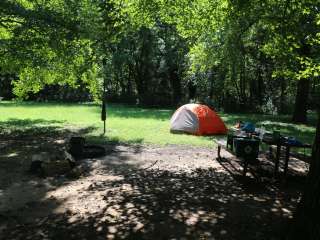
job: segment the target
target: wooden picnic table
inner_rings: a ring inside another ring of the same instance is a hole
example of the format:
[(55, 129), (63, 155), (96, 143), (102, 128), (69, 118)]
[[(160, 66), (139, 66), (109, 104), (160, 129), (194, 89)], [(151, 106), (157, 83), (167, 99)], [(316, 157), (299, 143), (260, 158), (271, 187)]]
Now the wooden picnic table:
[[(312, 148), (312, 144), (296, 143), (288, 143), (284, 137), (281, 137), (277, 140), (269, 140), (262, 138), (261, 140), (258, 135), (245, 133), (242, 132), (240, 133), (239, 129), (234, 128), (230, 129), (233, 130), (227, 136), (227, 140), (225, 143), (225, 148), (229, 148), (232, 152), (233, 150), (233, 141), (235, 138), (254, 139), (259, 140), (263, 143), (268, 145), (271, 146), (271, 145), (276, 146), (276, 153), (275, 164), (274, 173), (275, 177), (278, 174), (279, 170), (281, 148), (285, 147), (285, 155), (284, 172), (284, 176), (286, 177), (287, 176), (288, 168), (290, 157), (290, 150), (293, 148), (304, 148), (304, 149), (308, 148)], [(220, 144), (218, 144), (218, 157), (220, 157), (220, 150), (223, 145), (220, 141)], [(245, 175), (246, 170), (247, 164), (245, 164), (244, 175)], [(269, 134), (271, 133), (269, 132), (265, 132)], [(269, 150), (271, 151), (271, 147)]]
[[(304, 149), (308, 148), (312, 148), (312, 145), (310, 144), (295, 144), (289, 143), (284, 140), (279, 139), (278, 141), (268, 140), (264, 140), (263, 138), (262, 142), (266, 144), (272, 146), (270, 145), (276, 146), (276, 152), (275, 165), (274, 174), (277, 175), (279, 170), (280, 157), (281, 149), (283, 146), (285, 149), (285, 157), (284, 172), (284, 176), (286, 177), (288, 170), (288, 166), (290, 158), (290, 152), (291, 148), (304, 148)], [(271, 148), (268, 150), (271, 151)]]

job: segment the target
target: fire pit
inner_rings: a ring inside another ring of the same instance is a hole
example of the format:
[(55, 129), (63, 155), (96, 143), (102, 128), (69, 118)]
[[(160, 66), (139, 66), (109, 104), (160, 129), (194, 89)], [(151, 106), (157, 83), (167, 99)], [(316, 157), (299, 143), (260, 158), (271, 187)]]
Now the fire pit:
[(69, 150), (68, 150), (71, 155), (78, 160), (81, 159), (88, 158), (92, 158), (101, 157), (106, 155), (106, 151), (104, 147), (97, 145), (89, 145), (85, 144), (85, 138), (81, 137), (72, 137), (70, 140), (69, 146)]

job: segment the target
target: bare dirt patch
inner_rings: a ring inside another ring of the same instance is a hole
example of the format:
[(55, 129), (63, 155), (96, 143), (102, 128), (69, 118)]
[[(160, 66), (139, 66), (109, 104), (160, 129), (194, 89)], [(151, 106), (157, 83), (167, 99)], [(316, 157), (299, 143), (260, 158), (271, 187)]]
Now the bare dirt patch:
[(65, 146), (65, 138), (59, 136), (25, 140), (9, 139), (0, 142), (1, 151), (0, 162), (0, 239), (281, 239), (286, 230), (288, 221), (292, 218), (293, 212), (300, 195), (300, 190), (303, 185), (303, 174), (292, 174), (285, 185), (278, 180), (274, 180), (266, 173), (268, 165), (263, 172), (257, 171), (258, 179), (251, 176), (242, 179), (240, 162), (224, 151), (223, 153), (227, 160), (220, 162), (216, 161), (216, 149), (185, 146), (160, 146), (113, 144), (106, 144), (107, 156), (102, 158), (82, 160), (78, 163), (82, 170), (80, 175), (75, 178), (64, 175), (42, 178), (27, 173), (33, 153), (39, 151), (39, 143), (42, 149), (54, 151)]

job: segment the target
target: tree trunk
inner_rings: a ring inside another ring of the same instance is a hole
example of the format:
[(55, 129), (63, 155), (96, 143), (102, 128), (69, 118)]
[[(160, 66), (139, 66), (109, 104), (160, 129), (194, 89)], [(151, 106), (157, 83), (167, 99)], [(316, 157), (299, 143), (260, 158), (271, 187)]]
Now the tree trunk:
[(147, 101), (146, 96), (146, 84), (144, 80), (144, 76), (138, 76), (138, 78), (136, 80), (137, 92), (138, 94), (139, 104), (144, 105), (146, 105)]
[(191, 80), (191, 81), (188, 82), (188, 88), (189, 96), (189, 100), (194, 99), (195, 99), (197, 90), (197, 87), (195, 83)]
[(237, 81), (237, 73), (235, 63), (234, 61), (232, 64), (231, 62), (231, 71), (230, 69), (231, 73), (230, 71), (231, 77), (230, 75), (231, 80), (234, 85), (235, 86), (238, 97), (238, 100), (241, 101), (241, 94)]
[(320, 112), (318, 115), (318, 121), (316, 131), (316, 135), (313, 147), (312, 155), (312, 159), (310, 164), (310, 168), (304, 193), (297, 209), (293, 230), (288, 239), (296, 240), (300, 239), (309, 240), (313, 240), (320, 239), (320, 200)]
[(176, 105), (181, 101), (181, 83), (180, 78), (178, 74), (178, 69), (176, 68), (172, 68), (174, 69), (170, 69), (169, 75), (170, 81), (172, 87), (173, 93), (173, 104)]
[(265, 66), (267, 64), (264, 59), (260, 59), (259, 63), (257, 67), (258, 67), (257, 77), (258, 83), (257, 91), (258, 90), (257, 96), (259, 105), (261, 108), (264, 103), (264, 100), (265, 88), (263, 76), (263, 66)]
[(0, 68), (0, 97), (3, 97), (7, 100), (11, 100), (13, 97), (14, 99), (13, 88), (13, 80), (17, 77), (13, 74), (2, 74)]
[[(294, 113), (292, 118), (293, 122), (300, 123), (306, 123), (307, 121), (307, 114), (308, 100), (310, 83), (309, 79), (300, 79), (298, 83), (297, 92), (296, 96)], [(306, 39), (304, 38), (303, 38), (299, 52), (300, 56), (305, 57), (309, 57), (311, 52), (311, 46), (307, 44), (304, 40)]]
[(131, 77), (131, 73), (129, 70), (129, 75), (127, 80), (126, 91), (126, 95), (131, 97), (132, 96), (133, 96)]
[(208, 95), (211, 100), (213, 98), (214, 88), (215, 72), (213, 67), (211, 70), (210, 77), (210, 84), (209, 95)]
[(152, 104), (153, 97), (151, 92), (149, 88), (150, 82), (151, 77), (152, 79), (151, 73), (153, 68), (152, 61), (153, 54), (152, 49), (153, 38), (150, 30), (144, 27), (139, 30), (139, 38), (141, 42), (140, 51), (136, 58), (136, 78), (135, 78), (137, 89), (138, 96), (140, 104), (146, 106)]
[(310, 82), (309, 84), (309, 79), (300, 79), (298, 83), (296, 98), (295, 103), (293, 116), (292, 121), (296, 123), (306, 123), (307, 121), (307, 110), (308, 104), (309, 88)]
[(256, 84), (256, 80), (254, 79), (250, 79), (249, 84), (249, 103), (250, 107), (255, 106), (256, 104), (256, 100), (257, 96), (256, 96), (258, 92)]
[(285, 108), (286, 110), (285, 103), (285, 88), (286, 88), (285, 84), (285, 80), (283, 77), (279, 79), (281, 82), (281, 91), (280, 98), (279, 109), (279, 113), (282, 114), (286, 113)]

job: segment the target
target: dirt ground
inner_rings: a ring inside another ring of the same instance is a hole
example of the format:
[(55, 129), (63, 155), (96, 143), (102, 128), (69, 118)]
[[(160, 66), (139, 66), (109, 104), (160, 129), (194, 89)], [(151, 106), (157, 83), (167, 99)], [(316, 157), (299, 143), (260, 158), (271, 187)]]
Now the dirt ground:
[(291, 161), (289, 175), (285, 182), (282, 177), (272, 178), (273, 164), (261, 157), (261, 165), (250, 170), (247, 177), (242, 177), (240, 161), (223, 151), (224, 161), (216, 161), (216, 149), (184, 146), (165, 146), (106, 144), (107, 155), (101, 158), (80, 160), (77, 167), (82, 170), (78, 176), (61, 175), (43, 178), (28, 173), (32, 154), (41, 150), (54, 151), (66, 145), (67, 137), (58, 135), (53, 136), (39, 135), (35, 138), (30, 136), (18, 137), (1, 137), (0, 145), (0, 239), (159, 239), (282, 239), (286, 232), (303, 188), (307, 166), (298, 161)]

